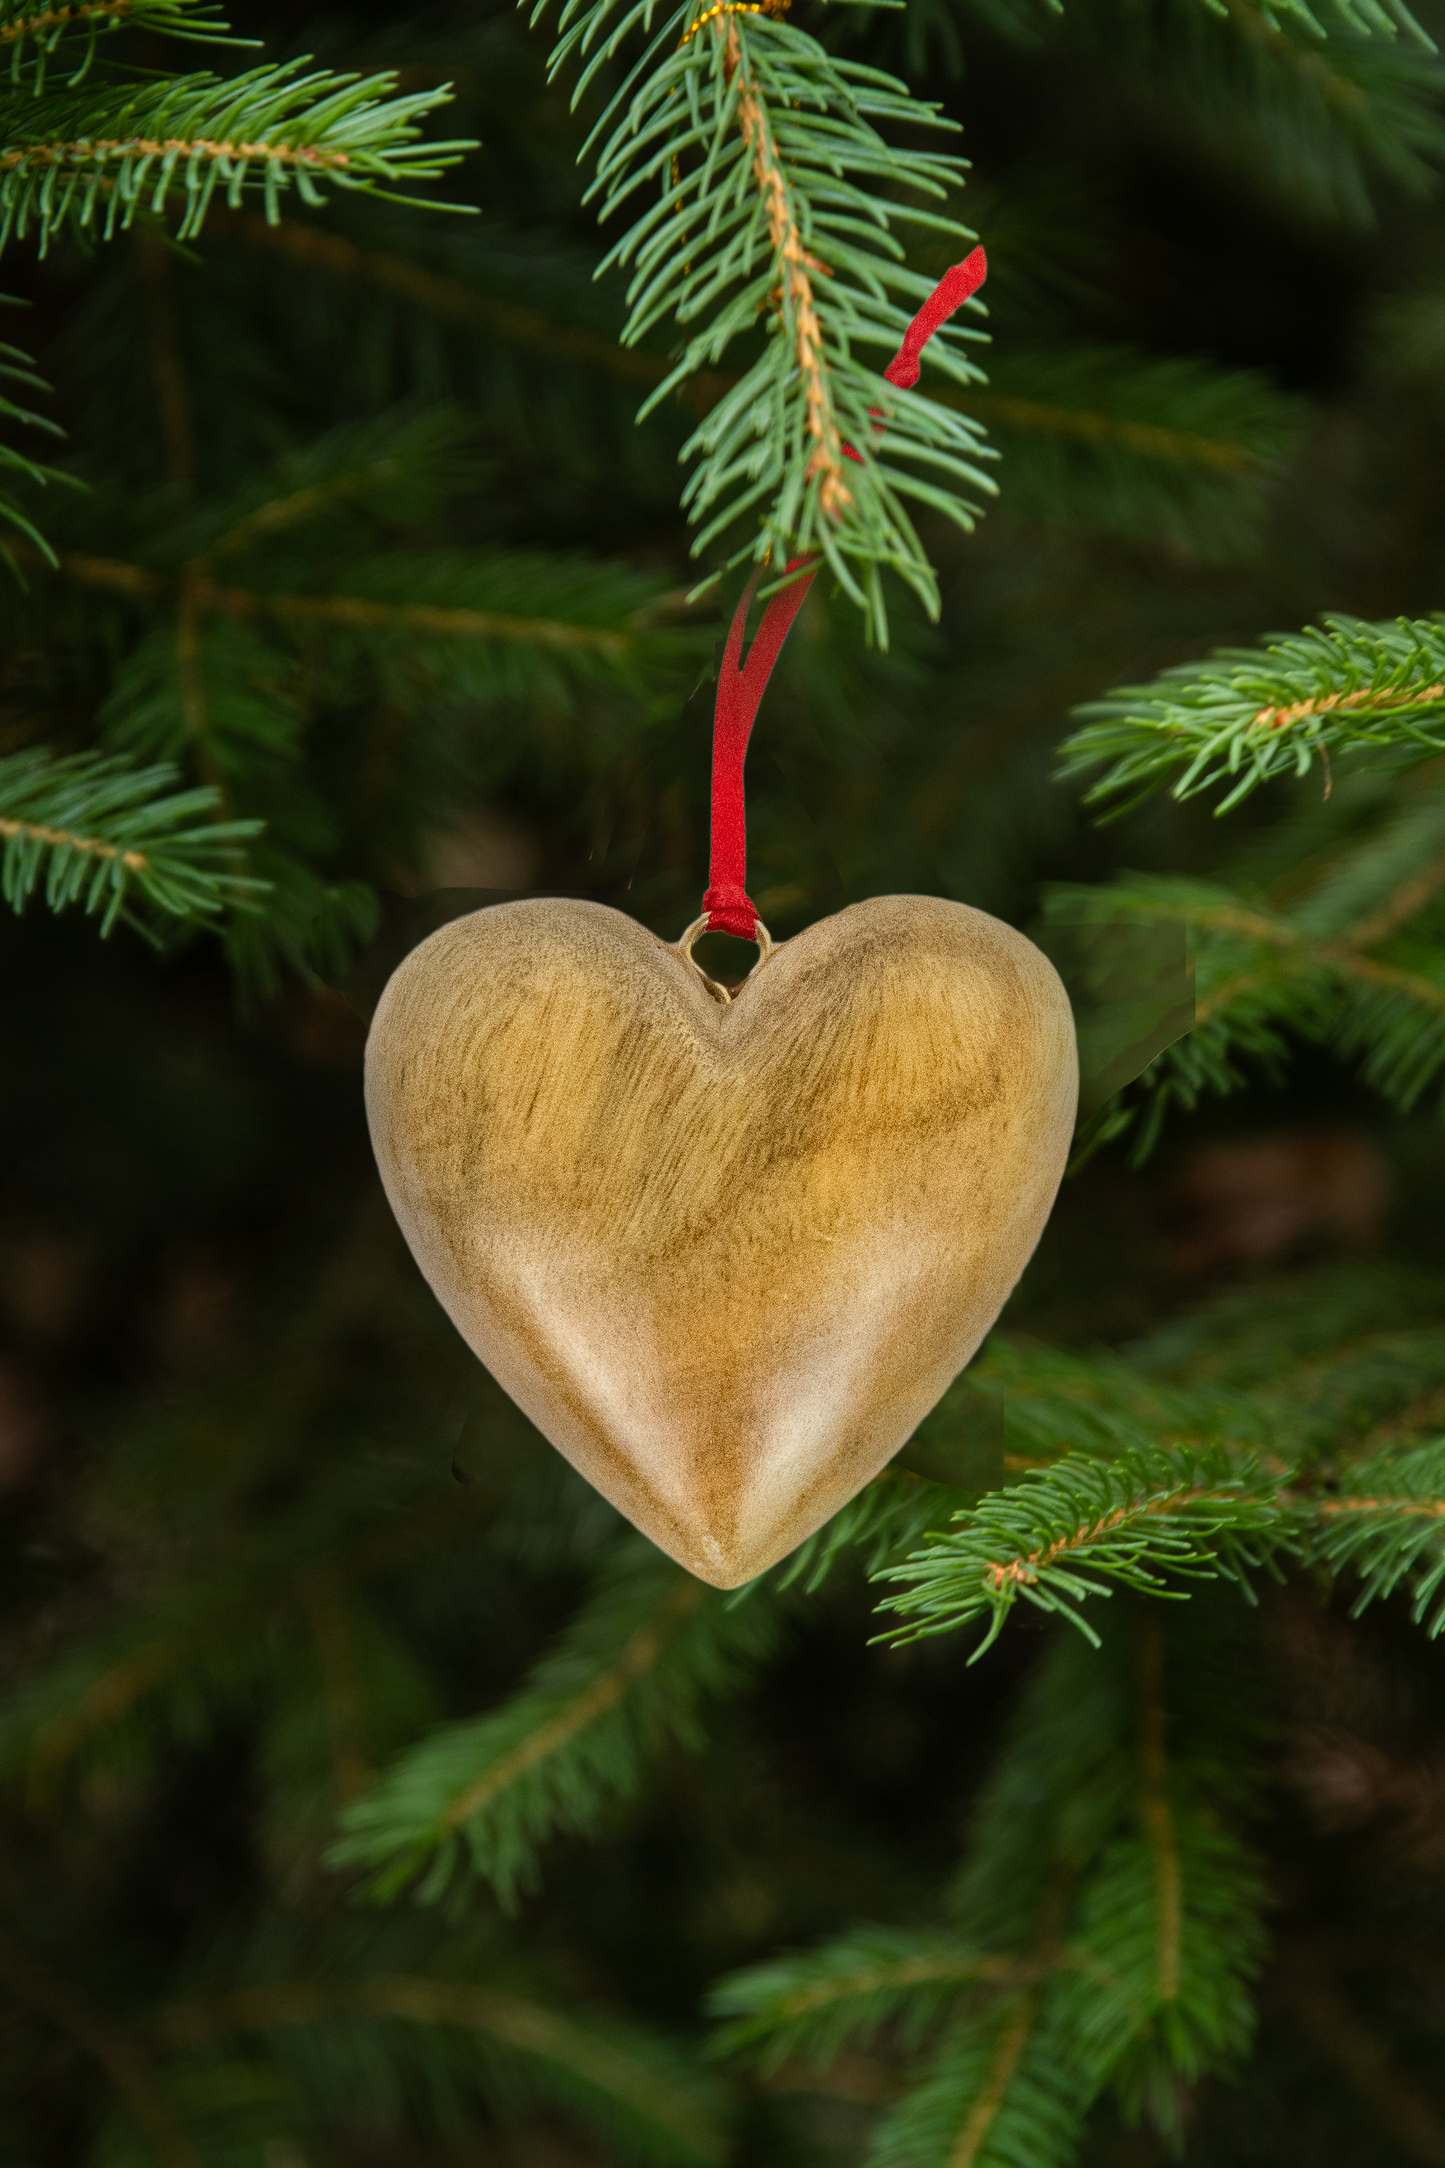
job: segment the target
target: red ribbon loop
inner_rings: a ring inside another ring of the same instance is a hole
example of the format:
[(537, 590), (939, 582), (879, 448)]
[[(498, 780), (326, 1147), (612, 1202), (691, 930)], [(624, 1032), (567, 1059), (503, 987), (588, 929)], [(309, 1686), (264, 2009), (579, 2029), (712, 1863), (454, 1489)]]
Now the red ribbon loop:
[[(761, 570), (750, 579), (732, 622), (718, 679), (713, 749), (710, 881), (702, 902), (708, 929), (752, 939), (759, 921), (756, 909), (746, 892), (746, 831), (743, 769), (751, 729), (774, 664), (815, 575), (800, 576), (771, 598), (743, 666), (740, 655), (747, 618)], [(950, 268), (909, 325), (900, 348), (883, 375), (898, 388), (911, 388), (919, 380), (921, 351), (933, 334), (982, 285), (987, 273), (986, 255), (980, 246), (961, 263)], [(814, 560), (802, 556), (787, 566), (790, 575)], [(860, 460), (852, 445), (843, 446), (848, 457)]]
[[(709, 930), (726, 932), (752, 939), (759, 914), (746, 892), (746, 832), (743, 769), (751, 729), (774, 664), (816, 574), (809, 572), (772, 597), (752, 642), (745, 665), (739, 663), (746, 621), (760, 575), (757, 571), (749, 583), (733, 618), (719, 674), (713, 748), (711, 852), (709, 886), (702, 902)], [(811, 561), (800, 557), (787, 566), (790, 573)]]

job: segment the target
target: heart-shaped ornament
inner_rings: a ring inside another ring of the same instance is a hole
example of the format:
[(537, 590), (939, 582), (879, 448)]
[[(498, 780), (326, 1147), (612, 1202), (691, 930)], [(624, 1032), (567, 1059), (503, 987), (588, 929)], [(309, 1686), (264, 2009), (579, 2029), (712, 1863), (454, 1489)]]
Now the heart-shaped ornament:
[(731, 1588), (772, 1565), (839, 1509), (897, 1451), (974, 1352), (1032, 1254), (1060, 1182), (1076, 1116), (1077, 1064), (1070, 1004), (1052, 965), (1023, 935), (982, 912), (943, 900), (895, 896), (856, 904), (771, 950), (732, 1002), (722, 1004), (688, 953), (603, 905), (550, 899), (497, 906), (447, 924), (408, 955), (385, 989), (367, 1040), (365, 1100), (387, 1196), (424, 1274), (469, 1345), (554, 1446), (651, 1539), (706, 1582)]

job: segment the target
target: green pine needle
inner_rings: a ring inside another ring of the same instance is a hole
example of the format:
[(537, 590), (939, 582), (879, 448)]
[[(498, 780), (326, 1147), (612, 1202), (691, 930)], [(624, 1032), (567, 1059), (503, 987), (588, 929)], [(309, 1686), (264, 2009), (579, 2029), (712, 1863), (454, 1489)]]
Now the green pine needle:
[(83, 754), (60, 758), (32, 750), (0, 759), (0, 895), (18, 913), (38, 889), (53, 912), (79, 904), (88, 915), (100, 914), (102, 936), (123, 916), (133, 923), (136, 904), (180, 922), (211, 922), (228, 908), (254, 909), (268, 885), (247, 872), (239, 846), (260, 832), (259, 820), (215, 821), (219, 795), (213, 787), (176, 791), (177, 771), (169, 762), (138, 769), (129, 759)]
[(1091, 1640), (1098, 1638), (1078, 1607), (1085, 1599), (1125, 1588), (1152, 1595), (1179, 1594), (1168, 1585), (1173, 1576), (1233, 1579), (1248, 1590), (1246, 1574), (1292, 1544), (1279, 1500), (1280, 1479), (1266, 1475), (1252, 1456), (1158, 1446), (1134, 1448), (1110, 1462), (1072, 1454), (961, 1513), (910, 1557), (877, 1573), (876, 1580), (903, 1584), (906, 1592), (885, 1598), (879, 1607), (908, 1621), (882, 1638), (897, 1645), (948, 1632), (987, 1618), (988, 1632), (969, 1660), (977, 1661), (999, 1636), (1016, 1600), (1065, 1618)]
[(708, 2005), (715, 2016), (732, 2020), (718, 2034), (714, 2049), (719, 2055), (748, 2057), (766, 2077), (795, 2055), (805, 2057), (814, 2067), (826, 2067), (847, 2047), (866, 2043), (886, 2028), (903, 2048), (916, 2048), (966, 1989), (982, 1984), (1022, 1984), (1028, 1969), (1013, 1957), (988, 1957), (958, 1935), (938, 1930), (861, 1926), (811, 1951), (796, 1952), (728, 1976), (715, 1989)]
[(1413, 1617), (1433, 1639), (1445, 1631), (1445, 1441), (1438, 1440), (1401, 1452), (1384, 1453), (1352, 1467), (1336, 1494), (1316, 1500), (1310, 1555), (1334, 1572), (1358, 1575), (1360, 1586), (1353, 1608), (1355, 1615), (1404, 1586), (1411, 1591)]
[(23, 87), (37, 95), (44, 90), (48, 74), (60, 75), (66, 89), (75, 89), (84, 81), (96, 59), (102, 38), (126, 29), (205, 44), (244, 47), (259, 41), (234, 37), (209, 0), (69, 0), (69, 4), (47, 4), (47, 0), (0, 0), (0, 64), (12, 89)]
[(501, 1709), (441, 1731), (400, 1757), (372, 1790), (348, 1808), (333, 1863), (367, 1868), (379, 1893), (391, 1895), (422, 1874), (421, 1897), (435, 1900), (462, 1866), (491, 1881), (507, 1906), (535, 1879), (539, 1847), (554, 1832), (591, 1831), (610, 1802), (635, 1795), (655, 1754), (669, 1739), (696, 1740), (699, 1704), (728, 1688), (768, 1648), (775, 1611), (759, 1594), (741, 1605), (715, 1595), (639, 1540), (624, 1544), (595, 1594), (521, 1691)]
[(436, 177), (459, 161), (471, 142), (423, 142), (419, 122), (451, 97), (447, 87), (396, 97), (394, 75), (302, 74), (306, 60), (296, 60), (225, 79), (204, 73), (142, 84), (103, 84), (39, 97), (15, 88), (0, 103), (0, 245), (35, 231), (42, 256), (54, 234), (69, 224), (110, 237), (144, 212), (158, 216), (179, 203), (178, 239), (197, 236), (215, 197), (237, 210), (248, 191), (260, 191), (268, 221), (279, 220), (281, 196), (293, 188), (302, 203), (318, 207), (332, 188), (413, 201), (396, 187)]
[(1226, 813), (1271, 777), (1307, 774), (1316, 759), (1333, 750), (1400, 748), (1426, 756), (1445, 747), (1445, 617), (1377, 623), (1332, 614), (1321, 627), (1271, 638), (1261, 650), (1223, 649), (1208, 663), (1175, 666), (1150, 686), (1126, 687), (1078, 709), (1086, 725), (1064, 744), (1064, 776), (1077, 777), (1107, 763), (1107, 772), (1090, 787), (1087, 803), (1138, 796), (1172, 777), (1171, 794), (1179, 799), (1222, 788), (1217, 813)]
[[(949, 125), (889, 76), (838, 58), (805, 33), (760, 14), (733, 13), (692, 26), (700, 11), (689, 1), (664, 20), (591, 137), (600, 218), (633, 218), (604, 263), (631, 271), (626, 344), (667, 323), (682, 335), (674, 367), (643, 408), (644, 413), (762, 328), (762, 349), (704, 418), (682, 453), (694, 462), (683, 501), (698, 530), (694, 553), (717, 552), (728, 565), (818, 553), (886, 644), (882, 572), (895, 571), (937, 615), (936, 579), (913, 525), (911, 505), (971, 527), (980, 493), (992, 494), (981, 433), (969, 416), (885, 383), (881, 373), (932, 282), (906, 266), (899, 230), (945, 235), (961, 256), (972, 236), (938, 206), (959, 183), (958, 158), (895, 143), (880, 131)], [(601, 60), (651, 15), (634, 7), (611, 23), (611, 0), (584, 12), (566, 11), (551, 67), (581, 58), (580, 98)], [(955, 330), (932, 341), (927, 366), (961, 386), (979, 380)]]

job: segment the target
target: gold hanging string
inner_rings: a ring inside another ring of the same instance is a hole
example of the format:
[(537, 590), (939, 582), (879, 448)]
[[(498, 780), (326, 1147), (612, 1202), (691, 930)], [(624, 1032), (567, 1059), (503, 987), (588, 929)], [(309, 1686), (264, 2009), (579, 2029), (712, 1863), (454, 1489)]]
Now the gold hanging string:
[(721, 16), (736, 14), (762, 14), (776, 20), (789, 11), (791, 0), (715, 0), (688, 28), (679, 41), (679, 49), (708, 23)]

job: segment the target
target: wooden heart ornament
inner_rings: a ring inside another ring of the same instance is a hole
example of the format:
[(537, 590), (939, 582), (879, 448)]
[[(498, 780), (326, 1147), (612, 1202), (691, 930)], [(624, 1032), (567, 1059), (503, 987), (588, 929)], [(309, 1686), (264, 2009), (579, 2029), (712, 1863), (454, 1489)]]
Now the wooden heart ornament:
[[(367, 1041), (365, 1099), (385, 1190), (421, 1268), (464, 1338), (541, 1431), (640, 1529), (704, 1581), (731, 1588), (772, 1565), (838, 1510), (900, 1447), (976, 1349), (1032, 1254), (1062, 1176), (1076, 1115), (1077, 1065), (1071, 1007), (1053, 967), (1023, 935), (973, 908), (924, 897), (890, 897), (857, 904), (774, 948), (744, 888), (743, 758), (763, 687), (812, 576), (792, 564), (741, 665), (750, 588), (734, 620), (719, 676), (714, 748), (712, 874), (702, 919), (674, 946), (618, 912), (589, 902), (542, 900), (504, 905), (452, 922), (415, 949), (386, 986)], [(922, 344), (984, 278), (981, 249), (939, 282), (885, 376), (905, 388), (917, 380)], [(690, 958), (703, 925), (758, 939), (762, 960), (732, 1000)]]
[(1061, 1179), (1073, 1128), (1078, 1076), (1071, 1008), (1052, 966), (1025, 937), (982, 912), (933, 898), (889, 897), (855, 905), (776, 947), (726, 1007), (684, 953), (618, 912), (583, 901), (535, 901), (498, 906), (452, 922), (415, 948), (386, 987), (367, 1041), (366, 1092), (372, 1139), (389, 1199), (424, 1274), (467, 1342), (549, 1440), (651, 1539), (705, 1581), (731, 1588), (770, 1566), (836, 1511), (896, 1452), (977, 1348), (1034, 1249)]

